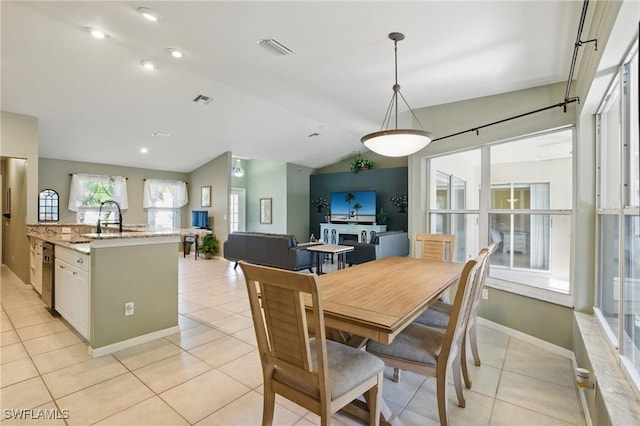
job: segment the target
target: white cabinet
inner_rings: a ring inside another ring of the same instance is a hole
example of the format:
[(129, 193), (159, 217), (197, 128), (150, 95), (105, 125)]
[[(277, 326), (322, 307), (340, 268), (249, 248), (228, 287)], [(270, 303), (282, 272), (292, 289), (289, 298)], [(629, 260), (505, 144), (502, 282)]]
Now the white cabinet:
[(36, 291), (40, 294), (42, 294), (42, 269), (43, 241), (39, 239), (31, 237), (30, 240), (30, 280), (31, 284)]
[(90, 256), (57, 245), (55, 263), (55, 310), (85, 338), (89, 341), (90, 313)]

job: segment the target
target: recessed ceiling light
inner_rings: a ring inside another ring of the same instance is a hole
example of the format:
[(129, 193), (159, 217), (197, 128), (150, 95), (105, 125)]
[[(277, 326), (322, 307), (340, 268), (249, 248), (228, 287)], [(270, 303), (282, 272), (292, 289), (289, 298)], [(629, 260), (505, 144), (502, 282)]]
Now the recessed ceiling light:
[(175, 48), (169, 48), (168, 51), (171, 55), (173, 57), (178, 59), (183, 57), (183, 53), (179, 50)]
[(107, 37), (107, 34), (104, 32), (98, 29), (91, 27), (87, 27), (86, 29), (88, 30), (93, 37), (99, 39), (103, 39)]
[(140, 153), (144, 154), (148, 153), (148, 149), (144, 147), (140, 149)]
[(158, 67), (156, 65), (153, 61), (146, 59), (144, 60), (142, 60), (141, 63), (140, 63), (143, 68), (150, 71), (154, 70)]
[(136, 10), (147, 20), (154, 22), (157, 22), (159, 19), (159, 14), (155, 11), (151, 9), (143, 7), (141, 7)]

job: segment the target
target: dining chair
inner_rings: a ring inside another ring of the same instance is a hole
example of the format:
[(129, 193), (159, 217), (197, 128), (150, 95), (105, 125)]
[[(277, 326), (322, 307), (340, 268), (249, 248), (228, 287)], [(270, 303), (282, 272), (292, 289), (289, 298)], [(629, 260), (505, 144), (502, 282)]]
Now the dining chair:
[[(363, 394), (369, 406), (369, 425), (379, 425), (384, 364), (379, 358), (366, 352), (326, 339), (321, 295), (317, 276), (240, 262), (246, 282), (253, 322), (262, 366), (264, 386), (262, 425), (272, 425), (276, 393), (319, 415), (323, 426), (331, 423), (331, 415)], [(312, 301), (308, 323), (305, 300)]]
[(455, 246), (455, 235), (451, 234), (414, 234), (413, 241), (413, 257), (418, 258), (447, 261), (453, 261), (454, 250)]
[[(477, 314), (487, 274), (490, 257), (496, 250), (497, 245), (494, 241), (489, 246), (482, 249), (479, 254), (487, 254), (480, 268), (478, 275), (479, 279), (476, 282), (476, 288), (473, 290), (472, 297), (471, 307), (468, 313), (469, 317), (466, 330), (461, 348), (461, 365), (465, 386), (470, 389), (471, 387), (471, 381), (468, 372), (466, 355), (467, 345), (466, 343), (468, 339), (474, 360), (474, 365), (481, 366), (477, 344)], [(448, 324), (453, 305), (441, 301), (437, 301), (414, 321), (425, 326), (446, 329)]]
[(466, 262), (460, 278), (448, 324), (444, 333), (440, 330), (429, 327), (413, 322), (397, 335), (391, 344), (387, 345), (373, 341), (367, 342), (367, 351), (379, 357), (388, 366), (436, 378), (436, 387), (438, 410), (441, 425), (448, 425), (447, 372), (452, 372), (459, 407), (465, 407), (465, 402), (461, 382), (461, 353), (460, 348), (466, 328), (466, 323), (468, 319), (467, 311), (471, 308), (471, 297), (480, 267), (487, 253), (482, 253), (477, 257)]

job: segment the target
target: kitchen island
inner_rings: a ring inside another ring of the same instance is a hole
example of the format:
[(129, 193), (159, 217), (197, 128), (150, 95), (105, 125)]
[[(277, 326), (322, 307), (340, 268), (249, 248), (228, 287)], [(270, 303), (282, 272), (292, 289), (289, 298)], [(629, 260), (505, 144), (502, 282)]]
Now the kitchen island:
[(63, 234), (48, 232), (31, 228), (29, 236), (56, 244), (55, 275), (55, 308), (89, 343), (88, 352), (93, 357), (97, 357), (178, 332), (178, 258), (176, 254), (181, 234), (180, 230), (170, 231), (156, 231), (138, 228), (134, 231), (74, 234), (62, 240)]

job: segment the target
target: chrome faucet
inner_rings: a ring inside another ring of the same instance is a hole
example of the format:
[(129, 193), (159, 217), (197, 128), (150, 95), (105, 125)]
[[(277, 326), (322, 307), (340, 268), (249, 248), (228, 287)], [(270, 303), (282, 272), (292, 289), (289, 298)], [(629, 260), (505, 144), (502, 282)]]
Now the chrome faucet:
[[(100, 206), (96, 231), (98, 234), (102, 233), (102, 225), (113, 224), (119, 224), (119, 232), (121, 233), (123, 232), (122, 223), (122, 215), (120, 205), (114, 200), (107, 200), (100, 203)], [(114, 204), (118, 211), (118, 221), (101, 221), (101, 215), (102, 207), (106, 204)]]

